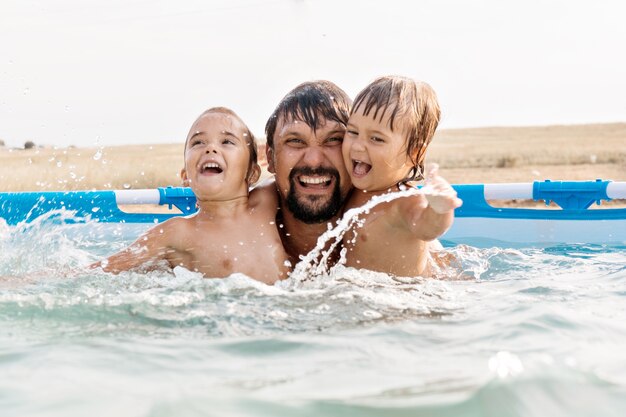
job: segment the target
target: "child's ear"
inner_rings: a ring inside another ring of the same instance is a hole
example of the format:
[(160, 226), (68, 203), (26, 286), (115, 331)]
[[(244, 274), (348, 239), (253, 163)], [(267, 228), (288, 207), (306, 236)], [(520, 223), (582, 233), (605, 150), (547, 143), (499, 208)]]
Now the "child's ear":
[(259, 180), (261, 173), (261, 169), (259, 165), (258, 164), (254, 164), (251, 168), (247, 178), (248, 186), (250, 186), (254, 184)]
[(180, 177), (182, 181), (182, 186), (185, 187), (189, 187), (190, 182), (187, 176), (186, 169), (184, 168), (182, 168), (180, 172)]
[(270, 146), (266, 146), (266, 158), (268, 165), (267, 169), (270, 173), (275, 174), (273, 151), (271, 147)]

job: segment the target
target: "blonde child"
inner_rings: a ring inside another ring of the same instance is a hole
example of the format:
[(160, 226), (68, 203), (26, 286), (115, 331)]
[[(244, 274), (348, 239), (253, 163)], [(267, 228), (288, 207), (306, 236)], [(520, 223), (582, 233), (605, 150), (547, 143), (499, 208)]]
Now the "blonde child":
[(375, 80), (357, 95), (352, 109), (342, 147), (343, 158), (355, 189), (347, 204), (346, 209), (362, 206), (373, 197), (413, 186), (412, 182), (426, 176), (426, 192), (377, 205), (361, 217), (364, 221), (363, 226), (349, 231), (344, 238), (347, 265), (402, 276), (427, 276), (432, 273), (429, 252), (429, 243), (445, 232), (452, 225), (455, 208), (462, 205), (453, 188), (439, 175), (435, 166), (424, 174), (424, 158), (427, 147), (431, 141), (440, 118), (440, 110), (435, 93), (429, 85), (403, 77), (387, 76)]
[(198, 210), (194, 215), (173, 218), (152, 228), (126, 249), (92, 266), (114, 273), (141, 267), (149, 269), (157, 267), (164, 261), (170, 268), (181, 266), (209, 277), (225, 277), (237, 272), (269, 284), (286, 277), (288, 272), (287, 257), (275, 224), (275, 219), (278, 202), (275, 193), (256, 191), (249, 192), (249, 187), (258, 180), (260, 174), (255, 141), (249, 129), (233, 111), (226, 108), (219, 107), (208, 110), (201, 114), (191, 127), (185, 143), (184, 164), (181, 174), (184, 185), (191, 187), (197, 199)]

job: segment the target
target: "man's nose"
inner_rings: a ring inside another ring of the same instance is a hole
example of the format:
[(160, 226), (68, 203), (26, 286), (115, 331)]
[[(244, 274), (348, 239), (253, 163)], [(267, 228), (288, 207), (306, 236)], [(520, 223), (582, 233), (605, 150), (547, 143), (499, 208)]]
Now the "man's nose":
[(323, 152), (319, 147), (314, 146), (306, 149), (303, 157), (303, 161), (306, 165), (313, 166), (320, 166), (325, 159), (325, 156)]

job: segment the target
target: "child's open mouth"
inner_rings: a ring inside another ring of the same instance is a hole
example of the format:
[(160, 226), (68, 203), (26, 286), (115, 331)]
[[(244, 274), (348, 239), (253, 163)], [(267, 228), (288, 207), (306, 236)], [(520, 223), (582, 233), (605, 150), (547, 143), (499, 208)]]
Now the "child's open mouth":
[(201, 174), (219, 174), (223, 172), (223, 170), (217, 163), (213, 162), (208, 162), (204, 164), (203, 164), (200, 171)]
[(357, 160), (352, 160), (353, 165), (353, 169), (352, 171), (355, 176), (363, 176), (367, 174), (371, 169), (371, 165), (361, 161)]

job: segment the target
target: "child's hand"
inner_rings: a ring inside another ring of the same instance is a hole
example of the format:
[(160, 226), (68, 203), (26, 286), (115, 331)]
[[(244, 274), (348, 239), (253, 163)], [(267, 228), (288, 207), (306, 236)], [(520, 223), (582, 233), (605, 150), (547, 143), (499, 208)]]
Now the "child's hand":
[(463, 202), (457, 196), (456, 192), (446, 180), (438, 174), (438, 164), (429, 164), (426, 169), (425, 180), (425, 185), (421, 188), (432, 210), (439, 214), (443, 214), (453, 210), (461, 206)]

